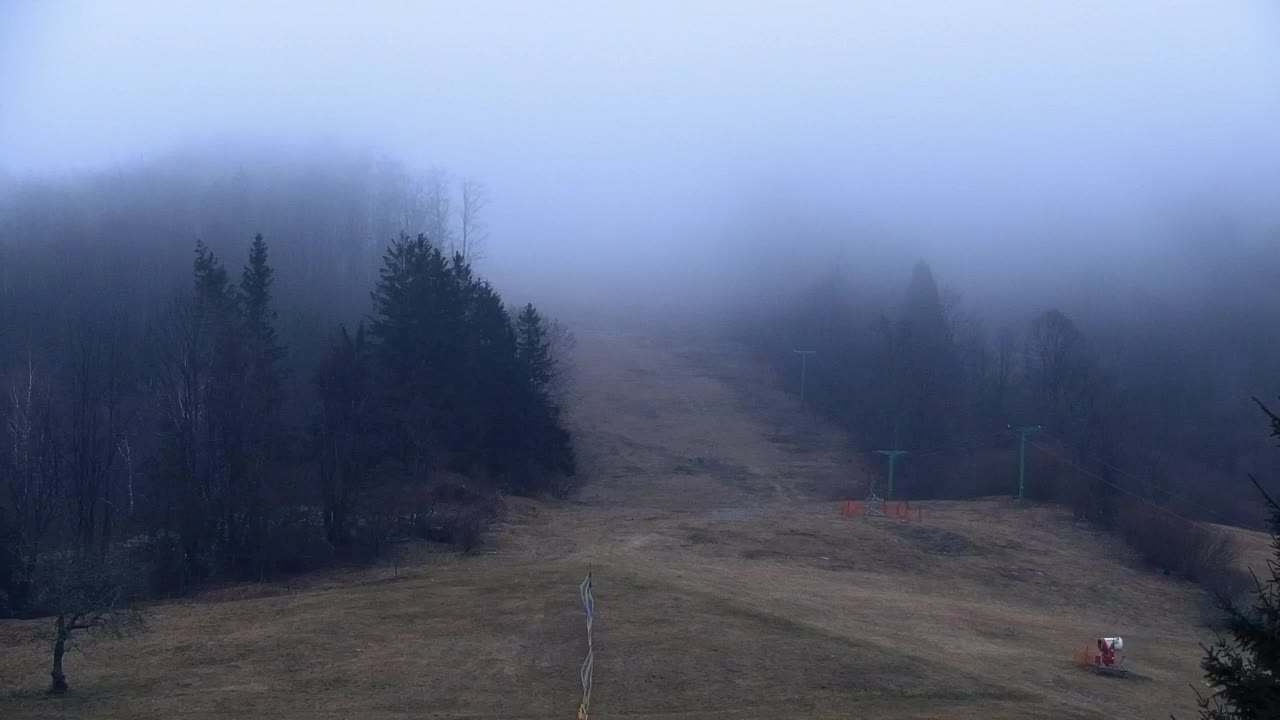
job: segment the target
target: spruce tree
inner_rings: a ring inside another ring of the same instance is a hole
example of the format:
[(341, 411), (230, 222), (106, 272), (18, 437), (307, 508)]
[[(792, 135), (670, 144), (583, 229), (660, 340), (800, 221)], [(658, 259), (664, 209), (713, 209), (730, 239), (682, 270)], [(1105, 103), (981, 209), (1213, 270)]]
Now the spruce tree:
[(222, 309), (232, 299), (226, 269), (203, 241), (196, 241), (195, 256), (193, 263), (193, 280), (197, 302)]
[(197, 440), (201, 447), (203, 463), (197, 474), (197, 491), (203, 504), (204, 544), (215, 571), (243, 572), (247, 569), (239, 563), (244, 554), (245, 523), (241, 508), (247, 504), (242, 499), (245, 470), (244, 436), (244, 349), (240, 337), (241, 302), (224, 264), (201, 242), (197, 242), (193, 276), (198, 332), (206, 338), (207, 357), (203, 362), (206, 381), (202, 385), (204, 413), (202, 437)]
[[(1280, 718), (1280, 507), (1256, 479), (1250, 476), (1269, 508), (1273, 555), (1266, 563), (1270, 578), (1263, 583), (1255, 577), (1256, 597), (1251, 608), (1241, 608), (1224, 599), (1220, 602), (1227, 615), (1227, 629), (1231, 638), (1220, 638), (1211, 646), (1204, 647), (1205, 655), (1201, 663), (1206, 682), (1213, 690), (1208, 696), (1198, 696), (1201, 717), (1207, 720), (1259, 720)], [(1272, 436), (1280, 440), (1280, 418), (1260, 403), (1272, 426)]]
[(248, 262), (243, 268), (238, 294), (241, 317), (241, 343), (244, 349), (248, 384), (262, 411), (273, 414), (277, 411), (283, 382), (283, 364), (288, 351), (279, 341), (273, 324), (276, 316), (271, 306), (274, 271), (268, 264), (268, 250), (262, 235), (257, 234), (250, 250)]
[[(890, 439), (898, 447), (933, 449), (951, 442), (952, 423), (958, 391), (957, 383), (959, 367), (951, 331), (942, 303), (940, 291), (928, 265), (921, 261), (915, 266), (906, 294), (902, 313), (892, 345), (891, 368), (895, 396), (890, 401), (900, 409), (895, 410), (896, 437)], [(940, 457), (919, 457), (913, 462), (923, 477), (934, 478), (942, 475), (920, 466), (940, 463)], [(916, 487), (915, 492), (934, 493), (938, 488)]]
[(393, 455), (408, 466), (425, 466), (439, 448), (434, 435), (441, 423), (438, 414), (440, 403), (439, 387), (446, 381), (441, 361), (442, 348), (457, 339), (448, 335), (442, 316), (447, 310), (440, 301), (445, 293), (443, 286), (451, 282), (447, 264), (442, 255), (422, 234), (413, 239), (401, 234), (387, 249), (379, 280), (372, 293), (373, 311), (369, 327), (376, 378), (378, 422), (390, 440)]
[(268, 264), (268, 250), (262, 234), (256, 234), (250, 249), (248, 261), (243, 269), (239, 287), (246, 329), (274, 345), (276, 338), (275, 331), (271, 324), (276, 316), (270, 307), (271, 297), (271, 287), (274, 281), (274, 271)]
[(412, 473), (444, 467), (468, 474), (480, 468), (503, 480), (509, 489), (530, 493), (539, 488), (548, 473), (573, 474), (572, 444), (550, 389), (557, 370), (547, 326), (535, 308), (528, 304), (513, 321), (490, 284), (475, 277), (466, 259), (457, 253), (450, 259), (422, 235), (412, 239), (402, 236), (390, 245), (374, 292), (370, 330), (375, 414), (380, 436), (391, 443), (391, 454)]
[(532, 492), (549, 489), (547, 475), (573, 476), (576, 471), (576, 463), (570, 435), (563, 423), (561, 412), (550, 391), (556, 371), (556, 364), (544, 322), (533, 304), (527, 304), (515, 321), (517, 360), (524, 381), (523, 391), (518, 397), (523, 399), (517, 412), (523, 432), (521, 445), (524, 449), (528, 469), (523, 484), (517, 491)]
[(519, 398), (523, 387), (523, 379), (517, 359), (517, 345), (514, 327), (500, 297), (486, 281), (473, 283), (467, 325), (467, 359), (459, 387), (467, 401), (459, 427), (464, 430), (462, 448), (465, 464), (483, 466), (493, 475), (502, 476), (510, 472), (520, 430), (515, 424), (511, 406), (514, 398)]
[(241, 314), (241, 343), (244, 353), (246, 390), (252, 403), (253, 420), (265, 426), (275, 421), (280, 408), (287, 350), (279, 341), (274, 324), (276, 315), (271, 306), (274, 271), (268, 264), (268, 250), (262, 235), (257, 234), (251, 247), (248, 262), (243, 268), (239, 289), (239, 306)]
[(266, 526), (267, 506), (280, 498), (273, 497), (268, 484), (270, 464), (283, 442), (280, 415), (283, 402), (286, 350), (279, 341), (274, 325), (275, 315), (271, 304), (274, 273), (268, 262), (268, 249), (262, 235), (257, 233), (250, 248), (248, 260), (242, 271), (237, 297), (239, 326), (234, 351), (239, 383), (236, 391), (239, 401), (235, 418), (239, 473), (230, 501), (235, 509), (234, 516), (240, 527), (234, 541), (240, 554), (257, 556), (260, 573), (262, 558), (269, 543)]
[(517, 356), (531, 386), (538, 393), (545, 393), (554, 377), (556, 369), (555, 360), (551, 352), (544, 322), (533, 304), (526, 304), (517, 317), (516, 322), (517, 344)]

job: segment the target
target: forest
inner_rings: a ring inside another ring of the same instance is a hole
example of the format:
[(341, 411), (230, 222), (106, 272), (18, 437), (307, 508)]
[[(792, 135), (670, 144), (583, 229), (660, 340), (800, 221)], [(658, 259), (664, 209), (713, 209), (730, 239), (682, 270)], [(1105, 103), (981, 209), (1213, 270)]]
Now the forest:
[(175, 596), (217, 582), (266, 579), (318, 568), (377, 560), (411, 537), (473, 548), (499, 514), (501, 494), (567, 496), (579, 480), (573, 440), (563, 413), (565, 373), (558, 361), (574, 340), (568, 329), (530, 304), (511, 305), (474, 268), (481, 249), (483, 188), (475, 182), (450, 183), (441, 175), (412, 175), (395, 163), (350, 152), (318, 158), (278, 155), (254, 167), (185, 156), (75, 180), (29, 181), (0, 190), (0, 616), (56, 615), (73, 630), (122, 599)]
[[(906, 449), (897, 471), (901, 496), (920, 499), (1017, 494), (1018, 428), (1028, 428), (1028, 497), (1071, 505), (1078, 517), (1108, 526), (1136, 505), (1154, 506), (1185, 518), (1260, 527), (1265, 519), (1245, 474), (1277, 478), (1274, 454), (1256, 432), (1258, 401), (1271, 402), (1280, 350), (1273, 328), (1280, 324), (1280, 299), (1273, 279), (1280, 245), (1223, 240), (1212, 248), (1167, 243), (1163, 261), (1184, 251), (1199, 277), (1182, 286), (1153, 272), (1119, 289), (1072, 288), (1062, 306), (1024, 297), (993, 310), (964, 300), (963, 292), (937, 278), (927, 261), (918, 261), (895, 292), (865, 273), (833, 269), (811, 282), (782, 289), (738, 323), (738, 334), (774, 369), (779, 385), (798, 393), (800, 360), (793, 350), (815, 350), (806, 362), (807, 402), (848, 430), (864, 457), (879, 449)], [(1134, 291), (1154, 284), (1164, 286), (1164, 297)]]

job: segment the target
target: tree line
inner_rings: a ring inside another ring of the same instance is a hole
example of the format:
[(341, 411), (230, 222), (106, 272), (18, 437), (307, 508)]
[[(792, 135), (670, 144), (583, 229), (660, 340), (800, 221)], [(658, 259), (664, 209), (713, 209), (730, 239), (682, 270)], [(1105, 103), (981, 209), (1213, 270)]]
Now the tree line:
[[(573, 441), (563, 413), (561, 353), (572, 335), (529, 304), (513, 309), (475, 270), (460, 244), (401, 234), (387, 243), (364, 304), (348, 300), (350, 288), (334, 288), (345, 299), (310, 310), (296, 300), (324, 291), (289, 289), (293, 301), (280, 311), (274, 248), (259, 233), (233, 267), (204, 240), (188, 250), (186, 280), (173, 285), (170, 265), (148, 257), (146, 241), (102, 247), (77, 239), (103, 234), (56, 217), (41, 232), (60, 235), (47, 245), (25, 244), (15, 229), (38, 230), (30, 203), (0, 228), (0, 253), (13, 261), (0, 276), (0, 380), (0, 617), (55, 613), (68, 631), (106, 616), (92, 612), (128, 597), (157, 597), (185, 592), (213, 580), (256, 580), (338, 563), (371, 561), (411, 536), (472, 547), (497, 515), (500, 493), (567, 495), (578, 479)], [(93, 274), (80, 267), (74, 248), (92, 260), (116, 259)], [(334, 263), (312, 271), (321, 284), (347, 272)], [(476, 215), (468, 216), (471, 250), (476, 248)], [(121, 268), (128, 257), (135, 267), (134, 288)], [(211, 235), (224, 249), (235, 242), (216, 232)], [(291, 261), (318, 262), (295, 250)], [(136, 210), (129, 223), (151, 221)]]
[[(985, 319), (939, 283), (927, 263), (918, 262), (897, 299), (860, 292), (858, 279), (838, 270), (766, 307), (754, 307), (749, 320), (740, 323), (740, 334), (757, 355), (775, 368), (779, 384), (798, 391), (799, 363), (792, 349), (817, 350), (807, 363), (807, 403), (847, 429), (858, 450), (901, 449), (911, 452), (899, 465), (898, 486), (909, 498), (965, 497), (1016, 493), (1017, 435), (1009, 426), (1042, 426), (1032, 438), (1028, 490), (1032, 497), (1071, 504), (1079, 517), (1108, 524), (1124, 501), (1142, 498), (1195, 518), (1254, 523), (1261, 520), (1248, 489), (1236, 482), (1241, 464), (1263, 467), (1271, 462), (1248, 430), (1248, 396), (1265, 392), (1242, 370), (1280, 360), (1280, 349), (1257, 334), (1274, 316), (1274, 308), (1259, 302), (1245, 308), (1249, 323), (1236, 310), (1209, 324), (1173, 313), (1130, 322), (1131, 311), (1080, 320), (1061, 308), (1044, 308), (1000, 325)], [(1231, 341), (1223, 340), (1243, 323), (1249, 327)], [(1242, 287), (1252, 275), (1239, 274), (1231, 280)], [(1215, 353), (1206, 352), (1204, 343), (1213, 341)]]

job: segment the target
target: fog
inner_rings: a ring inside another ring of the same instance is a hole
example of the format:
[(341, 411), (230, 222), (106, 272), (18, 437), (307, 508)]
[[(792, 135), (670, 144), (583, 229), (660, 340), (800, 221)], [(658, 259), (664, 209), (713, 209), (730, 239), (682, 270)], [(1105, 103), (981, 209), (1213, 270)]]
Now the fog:
[[(898, 282), (921, 255), (967, 294), (993, 296), (1077, 281), (1080, 267), (1113, 276), (1160, 257), (1178, 271), (1169, 249), (1196, 228), (1229, 226), (1246, 239), (1280, 228), (1274, 192), (1280, 178), (1280, 15), (1270, 3), (1081, 2), (1077, 3), (657, 3), (287, 3), (50, 2), (5, 4), (0, 16), (0, 168), (19, 178), (133, 165), (183, 148), (257, 145), (301, 149), (332, 145), (357, 147), (484, 182), (489, 189), (487, 272), (500, 279), (571, 281), (587, 294), (603, 293), (624, 276), (667, 294), (745, 276), (728, 271), (740, 249), (767, 247), (809, 264), (873, 262), (850, 248), (875, 247)], [(662, 281), (635, 276), (665, 267)]]
[[(0, 428), (0, 617), (52, 615), (61, 588), (99, 587), (111, 604), (123, 594), (98, 581), (99, 563), (125, 555), (149, 580), (130, 599), (178, 597), (221, 582), (278, 579), (307, 571), (392, 560), (411, 538), (472, 550), (502, 518), (503, 497), (568, 498), (599, 478), (609, 486), (590, 506), (634, 480), (637, 494), (704, 493), (693, 481), (776, 487), (780, 503), (874, 496), (878, 449), (909, 452), (885, 498), (919, 500), (1009, 497), (1057, 505), (1143, 555), (1151, 567), (1201, 582), (1228, 566), (1225, 537), (1190, 519), (1260, 528), (1264, 515), (1251, 474), (1280, 496), (1280, 418), (1259, 413), (1280, 391), (1280, 14), (1274, 2), (1075, 1), (831, 2), (283, 2), (0, 2)], [(59, 609), (57, 649), (83, 616)]]

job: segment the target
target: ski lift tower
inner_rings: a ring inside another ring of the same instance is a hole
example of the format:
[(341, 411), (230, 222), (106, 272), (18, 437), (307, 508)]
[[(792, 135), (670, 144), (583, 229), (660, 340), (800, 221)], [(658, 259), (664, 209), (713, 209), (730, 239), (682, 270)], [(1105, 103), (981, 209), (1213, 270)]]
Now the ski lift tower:
[(803, 350), (797, 349), (792, 352), (800, 356), (801, 362), (800, 385), (800, 400), (802, 407), (805, 403), (806, 387), (806, 372), (808, 359), (812, 356), (817, 354), (817, 350)]
[(888, 460), (887, 486), (886, 499), (892, 499), (894, 487), (894, 472), (897, 458), (902, 455), (906, 455), (908, 451), (902, 450), (877, 450), (876, 453), (886, 456)]

